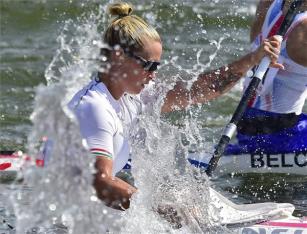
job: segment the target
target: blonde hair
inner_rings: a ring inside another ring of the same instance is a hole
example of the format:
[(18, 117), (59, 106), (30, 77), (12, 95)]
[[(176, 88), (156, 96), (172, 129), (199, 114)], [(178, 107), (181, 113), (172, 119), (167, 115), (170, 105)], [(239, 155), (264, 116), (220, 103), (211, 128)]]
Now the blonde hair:
[(141, 18), (135, 15), (131, 15), (133, 10), (131, 5), (124, 2), (119, 3), (111, 4), (108, 8), (110, 14), (116, 17), (111, 22), (106, 30), (104, 34), (104, 42), (113, 47), (119, 45), (122, 49), (127, 50), (134, 51), (140, 49), (144, 47), (144, 40), (150, 39), (155, 41), (162, 42), (158, 33), (153, 27), (148, 24)]

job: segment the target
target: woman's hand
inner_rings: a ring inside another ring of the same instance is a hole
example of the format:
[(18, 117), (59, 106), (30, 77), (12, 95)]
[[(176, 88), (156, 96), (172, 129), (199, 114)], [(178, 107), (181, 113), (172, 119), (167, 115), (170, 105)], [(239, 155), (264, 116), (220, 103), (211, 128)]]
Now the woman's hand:
[(281, 64), (277, 62), (280, 53), (281, 43), (280, 36), (278, 36), (276, 35), (264, 40), (261, 45), (254, 53), (256, 59), (260, 64), (261, 59), (266, 56), (271, 59), (271, 63), (270, 66), (276, 68), (280, 69), (284, 69), (284, 66)]
[(96, 167), (97, 171), (94, 177), (93, 186), (96, 191), (97, 197), (101, 200), (108, 206), (115, 209), (121, 210), (125, 210), (129, 208), (130, 204), (130, 198), (137, 190), (136, 188), (117, 177), (112, 176), (113, 160), (105, 157), (96, 157), (95, 169)]
[(159, 206), (155, 209), (154, 210), (158, 213), (160, 217), (164, 219), (175, 229), (179, 229), (182, 227), (182, 223), (183, 219), (180, 215), (179, 211), (171, 205), (167, 204), (163, 204), (165, 205), (157, 205)]

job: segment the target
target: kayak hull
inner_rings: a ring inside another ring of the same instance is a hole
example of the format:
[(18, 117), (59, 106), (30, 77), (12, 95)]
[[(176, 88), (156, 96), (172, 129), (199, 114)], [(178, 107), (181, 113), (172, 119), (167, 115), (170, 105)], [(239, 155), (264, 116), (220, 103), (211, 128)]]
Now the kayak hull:
[[(246, 154), (230, 155), (226, 155), (220, 158), (217, 168), (214, 172), (216, 175), (254, 173), (265, 173), (288, 174), (307, 176), (307, 153), (268, 154), (261, 153), (255, 154), (244, 153)], [(21, 171), (25, 161), (29, 159), (21, 154), (15, 153), (11, 154), (0, 154), (0, 176), (2, 172), (17, 172)], [(199, 168), (206, 169), (211, 158), (211, 154), (206, 152), (189, 152), (188, 157), (188, 161), (194, 166)], [(125, 167), (125, 169), (130, 169), (130, 161)], [(37, 165), (41, 166), (37, 161)]]
[[(267, 153), (260, 153), (256, 154), (252, 153), (243, 153), (245, 154), (231, 155), (226, 155), (220, 158), (218, 165), (214, 173), (217, 174), (230, 174), (237, 173), (235, 174), (254, 173), (269, 173), (301, 175), (307, 175), (307, 153), (279, 153), (275, 154)], [(189, 152), (188, 159), (191, 164), (197, 167), (205, 169), (208, 165), (209, 160), (210, 162), (211, 155), (207, 153), (203, 152)]]
[(255, 234), (271, 234), (275, 233), (292, 234), (307, 234), (307, 217), (298, 218), (292, 217), (290, 218), (277, 220), (264, 222), (260, 224), (255, 225), (248, 227), (241, 228), (238, 232), (240, 234), (246, 234), (250, 233)]
[(14, 153), (7, 153), (5, 154), (0, 154), (0, 172), (17, 172), (21, 170), (23, 165), (24, 165), (24, 159), (22, 156), (22, 154)]
[[(259, 160), (253, 159), (251, 155), (245, 154), (247, 155), (231, 155), (223, 156), (219, 162), (216, 172), (224, 174), (227, 173), (246, 173), (250, 172), (255, 173), (287, 173), (292, 174), (307, 175), (307, 171), (304, 163), (306, 159), (305, 155), (299, 157), (297, 156), (298, 163), (295, 163), (295, 154), (286, 154), (284, 160), (281, 155), (279, 159), (277, 154), (268, 159), (263, 155), (262, 160), (268, 160), (263, 163)], [(255, 222), (249, 223), (248, 218), (246, 223), (236, 222), (226, 224), (226, 226), (232, 229), (237, 233), (244, 234), (251, 233), (255, 234), (284, 233), (307, 234), (307, 217), (299, 218), (289, 216), (284, 219), (275, 219), (264, 222), (262, 219), (260, 224), (258, 221), (256, 225)], [(0, 165), (3, 165), (0, 171), (0, 175), (17, 172), (21, 171), (25, 161), (29, 160), (27, 156), (21, 155), (17, 153), (12, 154), (0, 155)], [(191, 164), (201, 168), (205, 168), (210, 158), (210, 154), (193, 152), (195, 153), (189, 153), (188, 158)], [(235, 212), (240, 212), (247, 217), (250, 217), (244, 214), (249, 212), (255, 213), (258, 207), (249, 207), (260, 205), (260, 204), (235, 205), (228, 201), (227, 204), (224, 200), (223, 207), (233, 208)], [(251, 163), (256, 163), (256, 160), (259, 165), (258, 167), (253, 167)], [(218, 194), (218, 204), (221, 204), (222, 200)], [(233, 217), (242, 220), (237, 214)], [(225, 221), (229, 221), (229, 215), (224, 216), (228, 217)], [(291, 166), (283, 166), (283, 162), (286, 165), (293, 165)], [(277, 165), (280, 161), (279, 167), (271, 165)], [(289, 161), (291, 157), (293, 161)], [(266, 206), (261, 206), (268, 208), (267, 204)], [(270, 166), (267, 166), (268, 161)], [(267, 212), (263, 212), (262, 213), (267, 214)]]

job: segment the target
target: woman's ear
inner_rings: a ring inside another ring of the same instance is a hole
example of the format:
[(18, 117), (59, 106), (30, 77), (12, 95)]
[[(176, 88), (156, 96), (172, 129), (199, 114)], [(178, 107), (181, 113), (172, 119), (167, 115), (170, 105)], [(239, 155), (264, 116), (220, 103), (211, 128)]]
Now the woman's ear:
[(107, 57), (107, 59), (110, 58), (110, 57), (112, 50), (108, 48), (101, 48), (100, 51), (100, 55), (103, 60), (104, 61)]
[(125, 57), (124, 51), (120, 48), (118, 49), (114, 49), (111, 51), (110, 58), (110, 62), (112, 66), (120, 66), (124, 63)]
[(120, 59), (124, 56), (124, 52), (123, 49), (119, 48), (116, 48), (116, 47), (112, 50), (111, 54), (112, 53), (113, 60), (114, 59)]

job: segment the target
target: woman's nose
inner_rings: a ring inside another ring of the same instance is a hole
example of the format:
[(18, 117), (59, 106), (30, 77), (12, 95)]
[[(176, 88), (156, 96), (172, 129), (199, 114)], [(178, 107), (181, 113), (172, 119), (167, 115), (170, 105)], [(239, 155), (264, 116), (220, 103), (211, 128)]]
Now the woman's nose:
[(147, 73), (147, 77), (151, 80), (153, 80), (156, 76), (155, 72), (153, 71), (148, 71)]

